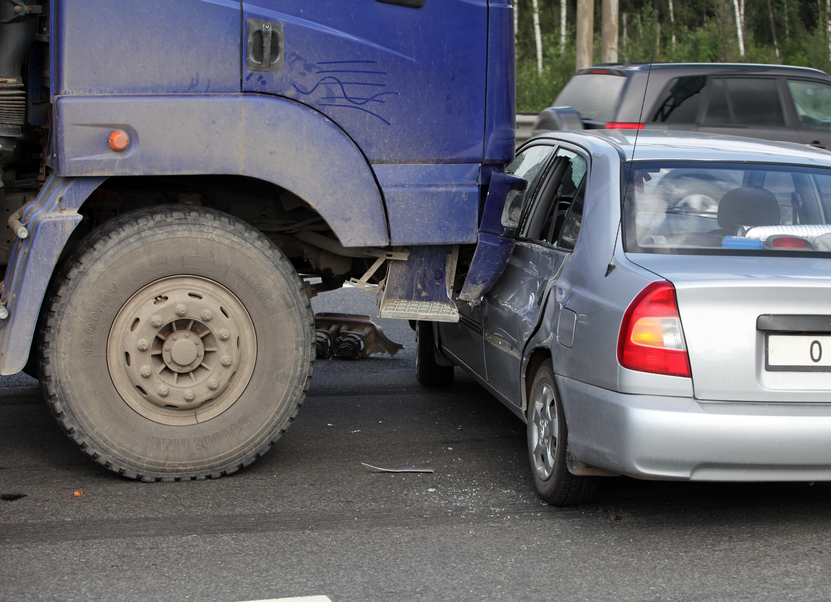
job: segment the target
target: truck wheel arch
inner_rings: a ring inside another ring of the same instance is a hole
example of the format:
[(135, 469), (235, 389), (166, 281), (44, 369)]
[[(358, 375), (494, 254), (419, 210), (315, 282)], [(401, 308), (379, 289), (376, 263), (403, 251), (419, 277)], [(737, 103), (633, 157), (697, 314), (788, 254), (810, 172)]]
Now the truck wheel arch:
[[(343, 246), (385, 246), (390, 242), (383, 197), (373, 171), (360, 149), (333, 121), (313, 109), (289, 99), (261, 94), (219, 94), (215, 95), (110, 96), (62, 96), (55, 101), (56, 123), (61, 124), (53, 130), (51, 164), (57, 174), (65, 177), (218, 174), (250, 176), (285, 188), (307, 202), (323, 217)], [(110, 147), (109, 136), (116, 131), (126, 133), (127, 147), (117, 152)]]

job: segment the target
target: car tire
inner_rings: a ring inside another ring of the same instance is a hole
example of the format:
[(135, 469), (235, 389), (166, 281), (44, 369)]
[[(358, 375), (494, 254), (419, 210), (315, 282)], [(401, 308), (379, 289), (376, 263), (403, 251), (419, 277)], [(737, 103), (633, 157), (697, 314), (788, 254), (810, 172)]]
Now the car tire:
[(313, 370), (315, 333), (313, 314), (301, 280), (280, 250), (250, 226), (215, 210), (200, 207), (158, 206), (123, 215), (103, 225), (81, 243), (58, 276), (47, 301), (41, 349), (41, 385), (51, 410), (68, 435), (96, 462), (127, 477), (147, 481), (216, 478), (248, 465), (267, 451), (291, 423), (306, 395)]
[(543, 362), (535, 373), (530, 392), (527, 411), (527, 444), (532, 473), (537, 492), (545, 501), (554, 506), (572, 506), (588, 503), (597, 493), (599, 486), (599, 477), (572, 475), (568, 470), (566, 461), (567, 447), (567, 426), (562, 406), (555, 383), (552, 363), (550, 359)]
[(452, 385), (454, 378), (454, 366), (447, 366), (438, 364), (435, 357), (435, 340), (432, 322), (418, 321), (416, 325), (416, 375), (418, 382), (427, 387), (438, 387)]

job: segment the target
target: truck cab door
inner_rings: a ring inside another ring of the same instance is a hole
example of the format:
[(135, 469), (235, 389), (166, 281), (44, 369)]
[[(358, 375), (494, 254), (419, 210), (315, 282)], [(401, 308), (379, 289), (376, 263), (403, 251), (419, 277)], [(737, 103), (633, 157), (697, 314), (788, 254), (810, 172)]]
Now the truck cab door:
[[(243, 91), (290, 98), (326, 115), (352, 137), (371, 163), (477, 163), (482, 161), (486, 97), (488, 16), (488, 0), (355, 0), (345, 1), (275, 0), (243, 0)], [(296, 140), (298, 146), (315, 142), (308, 140)]]

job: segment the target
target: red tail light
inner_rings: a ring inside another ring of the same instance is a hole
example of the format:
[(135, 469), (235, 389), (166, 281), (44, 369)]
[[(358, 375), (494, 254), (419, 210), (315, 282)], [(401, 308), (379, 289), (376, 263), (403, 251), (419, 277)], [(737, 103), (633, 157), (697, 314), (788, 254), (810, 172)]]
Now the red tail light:
[(666, 281), (652, 282), (639, 294), (626, 310), (622, 321), (618, 344), (618, 361), (623, 367), (638, 371), (686, 377), (691, 377), (691, 371), (678, 310), (674, 286)]
[(808, 248), (808, 242), (804, 239), (793, 237), (784, 236), (775, 238), (771, 242), (771, 248), (789, 248), (804, 249)]
[(609, 122), (605, 124), (605, 129), (636, 129), (640, 130), (644, 129), (644, 123), (632, 122)]

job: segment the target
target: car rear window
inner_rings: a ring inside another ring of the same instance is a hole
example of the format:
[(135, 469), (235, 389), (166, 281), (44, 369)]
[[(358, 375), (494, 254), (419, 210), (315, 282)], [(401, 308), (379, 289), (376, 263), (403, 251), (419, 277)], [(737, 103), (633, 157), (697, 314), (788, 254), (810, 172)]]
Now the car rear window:
[(798, 166), (716, 163), (638, 163), (628, 165), (629, 178), (624, 193), (624, 242), (626, 250), (632, 252), (694, 254), (718, 254), (786, 252), (831, 253), (831, 170)]
[(555, 101), (554, 106), (560, 107), (569, 106), (579, 112), (582, 119), (586, 120), (608, 122), (613, 120), (621, 91), (626, 81), (626, 77), (619, 75), (590, 73), (575, 75), (563, 89)]

